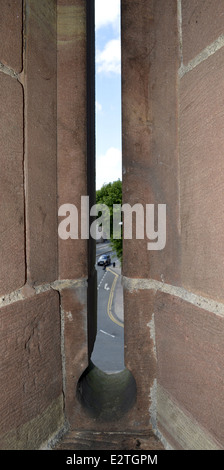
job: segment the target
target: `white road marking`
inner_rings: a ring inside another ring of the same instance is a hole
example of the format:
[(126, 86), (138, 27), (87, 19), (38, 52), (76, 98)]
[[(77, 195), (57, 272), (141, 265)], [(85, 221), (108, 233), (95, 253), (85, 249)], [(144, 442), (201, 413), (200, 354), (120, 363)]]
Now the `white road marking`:
[[(103, 281), (105, 276), (106, 276), (107, 272), (107, 270), (103, 275), (97, 287), (97, 290), (99, 290), (99, 288), (101, 285)], [(108, 289), (110, 288), (106, 289), (106, 290), (110, 290)]]
[(101, 330), (99, 331), (107, 335), (113, 337), (111, 338), (115, 338), (115, 336), (104, 331), (105, 330)]
[(106, 283), (104, 287), (105, 290), (110, 290), (110, 288), (107, 283)]

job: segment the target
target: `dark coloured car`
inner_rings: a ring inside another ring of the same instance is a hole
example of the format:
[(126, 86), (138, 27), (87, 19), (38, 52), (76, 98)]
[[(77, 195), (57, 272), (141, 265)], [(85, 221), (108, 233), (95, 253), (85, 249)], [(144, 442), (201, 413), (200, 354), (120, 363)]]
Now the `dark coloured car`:
[(98, 260), (98, 263), (96, 263), (100, 266), (101, 265), (105, 265), (103, 264), (109, 265), (111, 264), (111, 260), (110, 255), (101, 255)]

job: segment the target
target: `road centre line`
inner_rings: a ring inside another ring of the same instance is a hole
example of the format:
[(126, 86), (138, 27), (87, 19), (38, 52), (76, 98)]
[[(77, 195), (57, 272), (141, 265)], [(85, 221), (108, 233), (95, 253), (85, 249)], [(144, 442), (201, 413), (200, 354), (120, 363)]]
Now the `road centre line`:
[(97, 287), (98, 290), (100, 286), (103, 281), (105, 276), (106, 276), (107, 272), (108, 271), (106, 271), (100, 281)]
[(111, 334), (104, 331), (105, 330), (100, 329), (100, 333), (101, 332), (113, 338), (115, 338), (115, 336)]

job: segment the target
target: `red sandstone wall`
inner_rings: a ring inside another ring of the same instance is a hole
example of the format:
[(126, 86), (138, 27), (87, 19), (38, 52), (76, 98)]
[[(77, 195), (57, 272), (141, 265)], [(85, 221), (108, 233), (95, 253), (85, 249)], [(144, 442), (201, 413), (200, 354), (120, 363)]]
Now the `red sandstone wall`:
[[(1, 149), (0, 153), (1, 173), (0, 248), (1, 252), (0, 277), (0, 323), (2, 327), (0, 345), (1, 364), (0, 379), (2, 383), (0, 449), (35, 449), (45, 445), (66, 429), (67, 421), (71, 423), (76, 405), (76, 389), (79, 378), (88, 365), (88, 359), (93, 344), (95, 332), (94, 289), (95, 277), (93, 267), (95, 261), (94, 248), (89, 258), (88, 240), (62, 242), (58, 237), (58, 208), (65, 203), (73, 203), (80, 209), (81, 196), (89, 194), (94, 197), (94, 178), (87, 178), (88, 166), (94, 167), (93, 140), (87, 145), (87, 65), (86, 0), (24, 0), (15, 0), (9, 3), (1, 2), (2, 26), (0, 30), (0, 94), (2, 119), (0, 129)], [(90, 319), (87, 313), (88, 301), (90, 306)], [(88, 162), (87, 149), (90, 155), (92, 160)], [(92, 326), (88, 335), (87, 323)]]
[[(146, 431), (152, 427), (163, 440), (175, 449), (210, 449), (223, 448), (223, 364), (223, 259), (222, 203), (223, 91), (223, 28), (221, 0), (198, 2), (187, 0), (122, 0), (123, 167), (124, 201), (130, 204), (141, 203), (167, 204), (167, 241), (165, 250), (149, 252), (145, 240), (126, 240), (124, 245), (125, 351), (126, 364), (137, 381), (137, 400), (128, 416), (113, 425), (117, 431)], [(1, 420), (0, 449), (34, 449), (40, 447), (63, 428), (66, 419), (77, 429), (108, 430), (108, 425), (96, 423), (86, 418), (75, 397), (76, 383), (88, 364), (87, 306), (88, 302), (87, 282), (92, 266), (88, 265), (88, 246), (86, 240), (62, 242), (57, 238), (57, 210), (60, 205), (68, 202), (80, 207), (80, 196), (88, 193), (88, 165), (86, 123), (86, 2), (82, 0), (45, 0), (16, 0), (0, 3), (3, 20), (0, 32), (0, 94), (2, 122), (0, 128), (1, 195), (0, 226), (0, 312), (1, 338), (0, 342)]]
[(56, 1), (29, 1), (14, 0), (10, 2), (1, 1), (0, 54), (0, 91), (1, 113), (0, 140), (1, 145), (0, 156), (1, 167), (0, 178), (1, 195), (0, 200), (0, 317), (1, 330), (0, 347), (1, 418), (0, 449), (32, 449), (39, 448), (64, 426), (62, 386), (60, 300), (58, 292), (51, 289), (50, 284), (57, 279), (58, 262), (57, 257), (57, 234), (56, 115)]
[(147, 251), (146, 241), (124, 241), (125, 335), (126, 362), (136, 379), (140, 395), (145, 386), (148, 391), (145, 407), (151, 409), (151, 419), (155, 429), (175, 449), (215, 449), (224, 447), (223, 370), (224, 335), (223, 280), (223, 178), (223, 31), (222, 2), (180, 0), (134, 1), (122, 0), (123, 16), (123, 158), (124, 202), (137, 203), (167, 204), (167, 244), (163, 251)]

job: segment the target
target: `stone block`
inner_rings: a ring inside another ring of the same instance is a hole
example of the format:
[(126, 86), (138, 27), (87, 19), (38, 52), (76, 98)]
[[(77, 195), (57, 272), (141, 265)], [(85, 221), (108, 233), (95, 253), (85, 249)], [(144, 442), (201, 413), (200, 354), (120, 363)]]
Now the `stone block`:
[(130, 277), (152, 278), (170, 283), (179, 283), (179, 208), (178, 163), (177, 112), (177, 71), (179, 66), (177, 24), (177, 12), (175, 2), (133, 2), (123, 1), (123, 12), (122, 35), (123, 46), (122, 63), (123, 136), (123, 202), (128, 203), (132, 206), (137, 203), (143, 204), (144, 210), (146, 204), (155, 204), (155, 230), (157, 225), (158, 204), (166, 204), (167, 210), (167, 239), (165, 248), (160, 251), (148, 251), (146, 232), (143, 240), (129, 240), (124, 240), (124, 257), (123, 272), (125, 276)]
[(24, 63), (25, 81), (25, 154), (26, 176), (26, 206), (27, 228), (27, 274), (29, 283), (37, 284), (54, 281), (57, 277), (57, 129), (56, 121), (57, 117), (56, 62), (56, 2), (43, 1), (38, 3), (34, 0), (29, 0), (27, 4), (26, 19), (26, 43)]
[[(223, 430), (224, 422), (223, 395), (224, 365), (223, 361), (224, 344), (223, 339), (224, 317), (204, 310), (179, 298), (163, 293), (157, 293), (154, 305), (157, 360), (157, 379), (159, 384), (172, 401), (187, 416), (200, 428), (210, 435), (212, 440), (223, 446)], [(174, 428), (174, 424), (170, 422), (170, 430)], [(162, 416), (162, 422), (166, 421), (166, 417)]]
[(4, 307), (0, 310), (1, 336), (0, 348), (1, 358), (1, 402), (0, 406), (1, 426), (0, 448), (5, 448), (6, 444), (10, 448), (17, 446), (16, 434), (18, 438), (18, 445), (23, 448), (30, 448), (29, 440), (34, 441), (34, 435), (38, 436), (37, 442), (41, 443), (41, 432), (45, 440), (54, 432), (62, 421), (63, 412), (61, 403), (61, 411), (57, 413), (58, 421), (49, 432), (46, 437), (46, 430), (41, 430), (41, 417), (51, 406), (55, 409), (52, 402), (61, 401), (62, 382), (61, 348), (60, 331), (59, 296), (57, 292), (50, 291)]
[(223, 208), (223, 181), (222, 174), (224, 169), (223, 152), (224, 139), (223, 132), (223, 110), (224, 100), (222, 91), (224, 67), (224, 53), (222, 49), (183, 77), (181, 81), (180, 96), (180, 169), (182, 256), (182, 285), (189, 290), (223, 302), (223, 278), (224, 274), (223, 255), (224, 234), (222, 224), (224, 215)]
[(124, 351), (125, 365), (132, 374), (136, 382), (137, 393), (136, 398), (136, 403), (132, 410), (128, 419), (129, 425), (135, 427), (134, 423), (138, 422), (138, 425), (145, 429), (151, 425), (151, 420), (153, 413), (153, 397), (152, 397), (154, 381), (156, 377), (156, 361), (154, 337), (154, 324), (153, 309), (155, 292), (151, 290), (139, 290), (132, 292), (124, 289)]
[[(58, 443), (56, 450), (66, 450), (73, 451), (75, 450), (88, 451), (91, 445), (91, 451), (96, 451), (100, 450), (110, 451), (115, 450), (119, 451), (136, 450), (136, 454), (135, 459), (133, 456), (133, 464), (138, 464), (137, 459), (138, 451), (149, 450), (155, 451), (164, 450), (164, 448), (161, 443), (152, 431), (145, 432), (140, 430), (136, 433), (128, 432), (114, 432), (108, 431), (96, 432), (87, 430), (89, 431), (72, 431), (67, 434), (62, 441)], [(139, 455), (139, 465), (141, 458)]]
[(6, 294), (17, 289), (23, 285), (25, 281), (24, 222), (24, 199), (23, 176), (23, 93), (22, 86), (14, 79), (7, 75), (0, 73), (0, 94), (1, 112), (2, 120), (0, 128), (0, 162), (1, 166), (0, 179), (1, 194), (0, 205), (0, 294)]
[(88, 366), (88, 342), (87, 319), (87, 286), (83, 282), (72, 288), (64, 288), (61, 292), (61, 302), (64, 340), (64, 364), (66, 368), (65, 385), (65, 408), (67, 416), (70, 422), (74, 415), (75, 409), (74, 405), (76, 396), (76, 391), (79, 378)]
[(57, 135), (58, 161), (58, 208), (63, 204), (73, 204), (77, 207), (79, 216), (79, 240), (59, 240), (59, 278), (64, 279), (75, 279), (88, 276), (87, 253), (88, 248), (87, 240), (82, 240), (80, 228), (81, 220), (81, 196), (87, 195), (87, 148), (86, 144), (87, 136), (86, 109), (86, 13), (85, 2), (81, 1), (71, 2), (60, 1), (58, 5), (58, 59), (57, 63), (58, 77), (57, 99), (58, 105), (58, 131)]
[(210, 45), (220, 36), (224, 34), (223, 13), (223, 4), (222, 0), (212, 0), (214, 1), (204, 0), (202, 3), (200, 0), (196, 0), (193, 2), (190, 0), (182, 0), (182, 30), (183, 52), (183, 60), (185, 65), (196, 56), (205, 48)]

